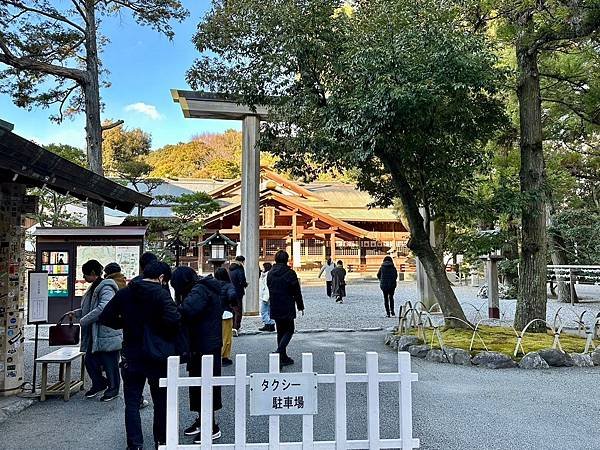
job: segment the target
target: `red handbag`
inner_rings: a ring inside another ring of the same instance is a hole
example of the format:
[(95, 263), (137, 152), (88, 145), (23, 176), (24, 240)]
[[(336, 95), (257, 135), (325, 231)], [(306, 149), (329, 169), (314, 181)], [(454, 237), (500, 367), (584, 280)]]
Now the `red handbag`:
[(49, 346), (57, 346), (78, 345), (80, 341), (80, 325), (73, 323), (73, 315), (69, 315), (69, 324), (62, 324), (63, 319), (69, 314), (64, 314), (56, 325), (49, 326)]

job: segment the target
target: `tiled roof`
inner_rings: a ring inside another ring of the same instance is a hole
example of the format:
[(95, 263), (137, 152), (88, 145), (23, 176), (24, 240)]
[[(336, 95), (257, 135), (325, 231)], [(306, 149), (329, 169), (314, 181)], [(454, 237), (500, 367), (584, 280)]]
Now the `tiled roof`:
[[(346, 221), (365, 222), (377, 221), (396, 222), (398, 218), (392, 208), (386, 208), (368, 207), (374, 200), (368, 193), (360, 191), (353, 185), (339, 182), (329, 182), (297, 183), (290, 181), (284, 186), (277, 182), (276, 191), (283, 195), (293, 197), (297, 201), (311, 208), (318, 210), (335, 218)], [(152, 194), (153, 196), (162, 195), (177, 195), (196, 192), (218, 193), (216, 199), (224, 208), (241, 203), (241, 192), (239, 180), (218, 180), (184, 179), (175, 180), (167, 179), (164, 184), (158, 187)], [(144, 217), (168, 217), (172, 216), (171, 209), (168, 205), (147, 206), (144, 210)], [(263, 169), (261, 182), (265, 183), (265, 179), (271, 180), (275, 179), (279, 181), (282, 177), (278, 175), (270, 177), (271, 171)], [(295, 184), (300, 189), (292, 189)], [(307, 196), (310, 191), (314, 196)]]

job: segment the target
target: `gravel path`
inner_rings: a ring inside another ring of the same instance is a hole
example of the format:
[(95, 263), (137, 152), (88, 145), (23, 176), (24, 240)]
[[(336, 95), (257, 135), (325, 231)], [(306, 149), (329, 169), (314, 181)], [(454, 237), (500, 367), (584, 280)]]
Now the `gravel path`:
[[(347, 286), (348, 295), (343, 304), (338, 304), (326, 296), (324, 285), (304, 284), (303, 289), (306, 311), (304, 316), (299, 315), (296, 324), (297, 330), (332, 329), (346, 329), (359, 330), (367, 328), (389, 328), (397, 325), (397, 319), (386, 317), (381, 292), (377, 282), (364, 282), (352, 281)], [(572, 307), (568, 304), (560, 303), (550, 298), (548, 302), (548, 320), (552, 323), (557, 310), (561, 308), (561, 317), (568, 326), (577, 328), (574, 321), (582, 312), (587, 311), (584, 317), (585, 322), (591, 326), (595, 317), (600, 311), (600, 286), (578, 286), (578, 291), (582, 297), (582, 302)], [(468, 319), (476, 322), (476, 307), (487, 319), (487, 299), (477, 298), (478, 287), (459, 286), (454, 289)], [(416, 282), (401, 282), (397, 288), (395, 298), (397, 312), (403, 303), (410, 300), (415, 305), (417, 297)], [(506, 320), (513, 322), (516, 300), (501, 300), (501, 313)], [(243, 317), (242, 332), (255, 332), (262, 324), (260, 317)], [(27, 326), (26, 335), (28, 339), (33, 339), (33, 326)], [(47, 339), (47, 326), (41, 326), (39, 334)]]
[[(307, 314), (298, 317), (296, 324), (298, 330), (341, 328), (358, 329), (377, 327), (388, 328), (397, 324), (397, 319), (386, 317), (381, 292), (377, 282), (357, 282), (346, 287), (348, 295), (343, 304), (337, 304), (325, 295), (325, 287), (312, 285), (303, 287), (303, 291)], [(590, 326), (593, 322), (595, 317), (600, 311), (600, 286), (581, 286), (577, 289), (583, 300), (571, 308), (571, 304), (559, 303), (554, 299), (548, 299), (547, 320), (552, 322), (558, 309), (564, 324), (576, 328), (575, 320), (585, 311), (584, 320)], [(454, 289), (468, 319), (476, 322), (477, 310), (487, 319), (487, 299), (477, 298), (478, 287), (456, 286)], [(417, 300), (417, 288), (414, 282), (399, 283), (395, 296), (397, 312), (403, 303), (410, 300), (414, 305)], [(502, 319), (513, 322), (516, 300), (500, 300)], [(244, 317), (242, 329), (250, 332), (261, 326), (260, 318)]]

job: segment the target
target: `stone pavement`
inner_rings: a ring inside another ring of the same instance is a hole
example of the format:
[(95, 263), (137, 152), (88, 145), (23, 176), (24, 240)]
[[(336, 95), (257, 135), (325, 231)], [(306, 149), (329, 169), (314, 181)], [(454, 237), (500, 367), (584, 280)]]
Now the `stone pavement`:
[[(600, 413), (600, 391), (597, 387), (600, 374), (600, 368), (557, 369), (536, 371), (507, 371), (439, 364), (413, 359), (413, 371), (419, 373), (419, 381), (413, 385), (414, 424), (415, 436), (420, 438), (424, 449), (550, 449), (599, 449), (596, 424)], [(86, 399), (78, 393), (68, 403), (56, 398), (36, 404), (0, 425), (0, 449), (88, 449), (93, 450), (120, 449), (125, 447), (122, 398), (106, 403)], [(313, 351), (315, 371), (329, 374), (333, 369), (333, 351), (344, 351), (348, 354), (348, 372), (363, 372), (365, 368), (365, 351), (380, 352), (380, 371), (394, 371), (397, 363), (396, 353), (383, 345), (384, 332), (298, 334), (292, 339), (290, 354), (299, 360), (301, 351)], [(234, 352), (249, 354), (248, 372), (267, 371), (268, 354), (275, 346), (273, 334), (234, 338)], [(366, 431), (366, 387), (353, 385), (348, 391), (349, 437), (364, 438)], [(333, 385), (319, 387), (319, 414), (315, 419), (315, 438), (331, 439), (334, 433), (333, 406)], [(397, 415), (394, 404), (397, 400), (397, 390), (389, 385), (381, 385), (381, 432), (383, 437), (392, 437), (396, 431)], [(229, 443), (233, 441), (233, 388), (224, 388), (224, 409), (218, 416), (224, 434), (220, 442)], [(248, 424), (249, 441), (257, 442), (268, 434), (267, 418), (252, 418)], [(300, 439), (301, 425), (299, 418), (284, 418), (282, 422), (282, 440)], [(194, 418), (187, 410), (187, 391), (181, 390), (181, 421), (183, 427)], [(142, 411), (147, 443), (151, 444), (151, 406)], [(223, 373), (233, 375), (233, 367), (228, 367)], [(48, 348), (42, 345), (42, 353), (48, 352)], [(32, 346), (29, 342), (26, 351), (31, 352)], [(300, 369), (298, 365), (283, 370)], [(190, 440), (182, 437), (181, 443)]]

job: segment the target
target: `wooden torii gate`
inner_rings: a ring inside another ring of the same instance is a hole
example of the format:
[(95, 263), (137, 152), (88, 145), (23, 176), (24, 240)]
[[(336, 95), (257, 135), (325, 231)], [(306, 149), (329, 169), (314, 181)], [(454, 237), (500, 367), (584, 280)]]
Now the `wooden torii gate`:
[(268, 113), (266, 107), (258, 106), (253, 109), (229, 99), (223, 94), (193, 91), (173, 90), (171, 92), (173, 100), (180, 105), (185, 118), (195, 118), (231, 120), (241, 120), (243, 137), (242, 148), (242, 164), (240, 244), (241, 253), (246, 259), (245, 268), (248, 285), (243, 306), (244, 313), (248, 315), (254, 315), (259, 313), (259, 301), (258, 284), (260, 243), (259, 239), (260, 215), (259, 203), (260, 181), (260, 153), (256, 144), (258, 140), (261, 120), (266, 120)]

